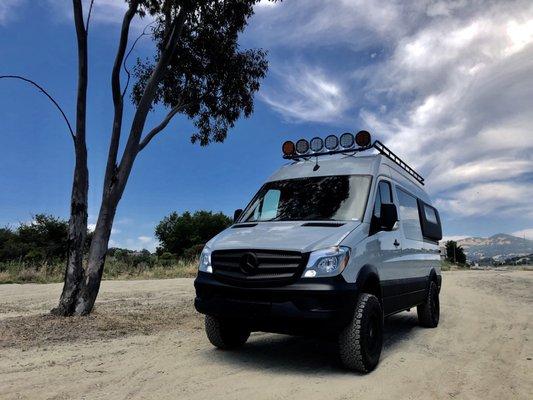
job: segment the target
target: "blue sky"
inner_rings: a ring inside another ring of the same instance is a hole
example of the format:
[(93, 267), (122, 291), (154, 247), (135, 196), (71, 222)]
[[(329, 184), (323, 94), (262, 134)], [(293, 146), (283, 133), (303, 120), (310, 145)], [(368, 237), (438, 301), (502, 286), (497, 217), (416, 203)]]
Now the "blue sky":
[[(533, 7), (529, 1), (413, 1), (407, 6), (388, 1), (340, 0), (294, 0), (276, 4), (261, 2), (240, 41), (243, 47), (261, 47), (269, 50), (270, 70), (257, 97), (255, 112), (250, 119), (239, 121), (225, 142), (204, 148), (189, 143), (193, 129), (187, 120), (177, 118), (140, 155), (118, 211), (111, 246), (155, 249), (154, 225), (169, 212), (205, 209), (231, 214), (235, 208), (243, 207), (267, 176), (283, 163), (279, 151), (283, 140), (367, 129), (423, 173), (428, 182), (428, 189), (443, 215), (445, 236), (489, 235), (503, 231), (533, 237)], [(73, 163), (72, 145), (63, 121), (45, 98), (30, 87), (18, 82), (0, 81), (0, 225), (15, 225), (42, 211), (67, 218)], [(33, 78), (49, 90), (73, 120), (76, 83), (76, 48), (69, 0), (0, 0), (0, 74), (17, 73)], [(90, 83), (88, 101), (88, 143), (91, 180), (89, 222), (96, 221), (112, 115), (109, 79), (124, 2), (117, 0), (96, 0), (90, 33)], [(151, 42), (147, 37), (136, 49), (132, 60), (152, 54)], [(157, 108), (151, 115), (148, 127), (159, 122), (165, 111)], [(147, 23), (135, 20), (132, 37)], [(130, 106), (125, 119), (132, 118)]]

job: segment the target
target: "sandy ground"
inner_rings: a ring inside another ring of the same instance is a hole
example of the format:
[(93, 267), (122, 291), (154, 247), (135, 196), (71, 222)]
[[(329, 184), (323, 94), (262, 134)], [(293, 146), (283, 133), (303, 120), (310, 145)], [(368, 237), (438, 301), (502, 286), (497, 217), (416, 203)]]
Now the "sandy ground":
[(377, 370), (365, 377), (343, 370), (335, 357), (335, 344), (312, 339), (260, 333), (254, 334), (243, 348), (234, 352), (225, 352), (212, 348), (203, 334), (203, 320), (193, 310), (193, 288), (191, 279), (139, 281), (110, 281), (103, 284), (96, 311), (91, 317), (62, 319), (42, 315), (54, 305), (61, 289), (61, 285), (0, 285), (0, 399), (292, 399), (296, 398), (309, 399), (533, 399), (533, 272), (456, 271), (444, 273), (441, 301), (441, 323), (437, 329), (418, 328), (415, 311), (402, 313), (387, 319), (384, 350)]

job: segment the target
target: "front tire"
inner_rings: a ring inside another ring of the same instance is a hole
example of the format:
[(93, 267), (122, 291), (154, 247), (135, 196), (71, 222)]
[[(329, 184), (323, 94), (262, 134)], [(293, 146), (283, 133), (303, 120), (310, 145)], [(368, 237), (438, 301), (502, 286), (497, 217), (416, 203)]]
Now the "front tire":
[(250, 335), (250, 330), (239, 322), (235, 320), (222, 319), (212, 316), (205, 315), (205, 328), (206, 334), (210, 342), (217, 348), (227, 350), (239, 347), (245, 344)]
[(417, 311), (419, 323), (421, 326), (429, 328), (434, 328), (438, 326), (440, 315), (440, 310), (439, 291), (437, 286), (435, 282), (431, 280), (427, 298), (425, 302), (417, 307)]
[(359, 297), (357, 303), (354, 317), (348, 326), (339, 334), (339, 351), (342, 364), (348, 368), (363, 373), (367, 373), (375, 369), (379, 361), (382, 348), (383, 336), (383, 313), (381, 305), (377, 297), (367, 293), (362, 293)]

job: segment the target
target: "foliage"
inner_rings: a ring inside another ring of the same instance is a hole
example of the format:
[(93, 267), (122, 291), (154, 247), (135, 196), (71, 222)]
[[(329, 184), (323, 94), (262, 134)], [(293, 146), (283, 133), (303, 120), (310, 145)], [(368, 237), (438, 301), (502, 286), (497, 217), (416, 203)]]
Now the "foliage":
[(193, 214), (186, 212), (181, 215), (174, 212), (164, 218), (160, 222), (156, 227), (155, 234), (159, 240), (160, 246), (157, 250), (158, 254), (162, 254), (168, 252), (178, 256), (186, 256), (190, 257), (199, 254), (203, 245), (214, 236), (229, 226), (233, 222), (230, 218), (221, 213), (214, 213), (206, 211), (198, 211)]
[(23, 260), (33, 263), (57, 260), (63, 260), (67, 251), (67, 241), (68, 223), (65, 221), (46, 214), (37, 214), (31, 222), (21, 224), (14, 230), (9, 227), (0, 229), (0, 261)]
[(155, 17), (156, 21), (152, 33), (153, 39), (159, 51), (152, 59), (138, 60), (134, 71), (137, 79), (132, 91), (132, 100), (138, 105), (143, 96), (148, 82), (166, 46), (169, 33), (168, 17), (185, 9), (189, 11), (186, 22), (183, 26), (179, 40), (157, 89), (154, 104), (160, 103), (171, 109), (177, 108), (194, 122), (197, 131), (190, 137), (193, 143), (197, 141), (203, 146), (208, 144), (212, 141), (221, 142), (226, 138), (228, 131), (242, 114), (247, 118), (253, 113), (253, 96), (259, 89), (261, 79), (265, 77), (268, 66), (265, 51), (260, 49), (240, 50), (238, 43), (238, 36), (246, 27), (248, 18), (252, 16), (254, 5), (260, 0), (220, 1), (213, 0), (185, 1), (172, 1), (145, 1), (143, 10)]
[[(122, 262), (118, 260), (113, 256), (106, 257), (103, 279), (160, 279), (186, 277), (192, 277), (196, 276), (198, 265), (198, 259), (178, 259), (172, 255), (170, 260), (162, 260), (154, 255), (152, 255), (152, 259), (156, 261), (152, 265), (142, 262), (135, 264)], [(48, 262), (37, 264), (31, 264), (25, 261), (10, 261), (6, 262), (0, 262), (0, 284), (11, 283), (42, 283), (61, 282), (64, 277), (64, 261)]]
[(456, 241), (451, 240), (446, 242), (445, 246), (446, 250), (446, 260), (453, 263), (460, 264), (466, 264), (466, 256), (462, 247), (458, 245)]

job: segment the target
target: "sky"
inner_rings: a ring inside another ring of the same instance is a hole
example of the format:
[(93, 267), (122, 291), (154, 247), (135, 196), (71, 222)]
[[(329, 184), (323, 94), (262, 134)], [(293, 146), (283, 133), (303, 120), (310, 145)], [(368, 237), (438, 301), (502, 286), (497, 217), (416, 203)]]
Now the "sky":
[[(193, 128), (189, 120), (177, 117), (139, 156), (119, 207), (110, 246), (155, 249), (154, 226), (172, 211), (182, 212), (205, 209), (232, 215), (234, 209), (243, 208), (269, 175), (284, 163), (279, 152), (283, 141), (367, 129), (426, 177), (427, 189), (442, 215), (445, 237), (486, 236), (502, 232), (533, 238), (533, 3), (529, 1), (472, 1), (286, 0), (280, 3), (261, 1), (240, 40), (240, 47), (268, 49), (269, 71), (255, 99), (255, 113), (248, 119), (240, 119), (224, 143), (203, 147), (189, 143)], [(1, 80), (0, 91), (0, 226), (16, 226), (43, 212), (68, 219), (73, 163), (72, 143), (63, 120), (45, 97), (21, 82)], [(36, 80), (58, 100), (72, 121), (75, 114), (77, 58), (70, 0), (0, 0), (0, 74), (21, 74)], [(96, 0), (89, 36), (88, 144), (90, 176), (89, 225), (96, 223), (112, 117), (110, 75), (125, 3), (120, 0)], [(151, 39), (143, 38), (135, 49), (130, 61), (153, 54)], [(158, 107), (150, 115), (147, 127), (156, 125), (166, 113)], [(148, 22), (136, 18), (130, 37), (134, 39)], [(127, 105), (125, 127), (131, 122), (132, 104)]]

